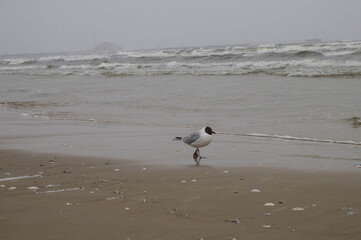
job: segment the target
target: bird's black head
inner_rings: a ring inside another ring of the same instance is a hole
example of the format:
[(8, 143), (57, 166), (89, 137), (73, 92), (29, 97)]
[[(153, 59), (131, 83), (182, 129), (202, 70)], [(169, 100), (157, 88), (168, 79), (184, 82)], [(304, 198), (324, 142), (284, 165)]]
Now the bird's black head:
[(205, 132), (209, 134), (209, 135), (216, 134), (212, 129), (212, 128), (207, 126), (205, 129)]

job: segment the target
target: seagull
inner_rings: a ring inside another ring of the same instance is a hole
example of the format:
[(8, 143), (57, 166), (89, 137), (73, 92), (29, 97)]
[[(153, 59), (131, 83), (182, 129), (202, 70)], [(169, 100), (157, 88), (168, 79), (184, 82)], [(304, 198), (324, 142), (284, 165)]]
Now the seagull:
[(189, 145), (195, 148), (196, 148), (196, 150), (193, 155), (193, 158), (196, 163), (196, 166), (199, 166), (200, 160), (206, 157), (201, 157), (200, 154), (199, 148), (206, 146), (211, 142), (212, 138), (212, 134), (216, 134), (212, 129), (211, 127), (206, 126), (200, 130), (192, 133), (188, 136), (184, 137), (176, 137), (172, 140), (180, 140)]

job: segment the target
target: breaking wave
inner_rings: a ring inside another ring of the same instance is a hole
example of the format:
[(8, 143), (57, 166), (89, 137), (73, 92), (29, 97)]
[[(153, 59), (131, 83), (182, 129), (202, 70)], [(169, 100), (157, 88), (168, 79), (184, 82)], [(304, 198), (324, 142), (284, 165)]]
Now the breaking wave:
[(149, 50), (135, 51), (123, 51), (111, 53), (96, 53), (48, 55), (17, 56), (0, 58), (0, 74), (51, 75), (104, 75), (108, 76), (139, 75), (187, 74), (194, 75), (240, 75), (260, 73), (284, 76), (307, 77), (340, 76), (361, 76), (361, 41), (350, 41), (348, 42), (326, 42), (294, 44), (269, 44), (254, 46), (230, 46), (208, 47)]

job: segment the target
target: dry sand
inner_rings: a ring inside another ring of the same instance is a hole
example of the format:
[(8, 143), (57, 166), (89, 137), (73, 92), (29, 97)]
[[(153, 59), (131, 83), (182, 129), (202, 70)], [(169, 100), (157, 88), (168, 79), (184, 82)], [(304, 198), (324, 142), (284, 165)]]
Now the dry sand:
[[(0, 239), (84, 239), (88, 240), (95, 239), (227, 239), (361, 239), (361, 173), (303, 171), (263, 168), (215, 168), (211, 166), (199, 166), (170, 167), (135, 164), (128, 161), (50, 154), (40, 154), (10, 150), (0, 150)], [(31, 178), (15, 179), (22, 176), (31, 176)], [(274, 203), (274, 206), (263, 206), (267, 203)], [(40, 189), (28, 189), (28, 187), (37, 187)], [(256, 188), (261, 192), (251, 192)], [(294, 208), (302, 209), (297, 212)]]

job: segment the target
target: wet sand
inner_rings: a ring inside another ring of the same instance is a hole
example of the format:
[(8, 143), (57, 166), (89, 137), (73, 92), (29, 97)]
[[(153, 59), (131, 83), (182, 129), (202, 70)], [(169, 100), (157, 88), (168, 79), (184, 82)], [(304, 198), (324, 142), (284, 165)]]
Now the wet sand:
[[(194, 239), (361, 239), (361, 173), (353, 172), (338, 172), (307, 170), (300, 171), (260, 167), (256, 168), (238, 168), (184, 165), (183, 167), (147, 165), (128, 161), (95, 157), (71, 156), (56, 154), (42, 154), (12, 150), (0, 150), (0, 239)], [(263, 206), (272, 202), (275, 206)], [(35, 186), (39, 189), (27, 189)]]

